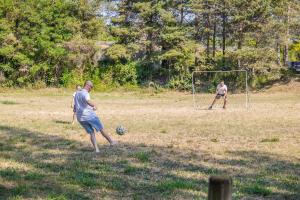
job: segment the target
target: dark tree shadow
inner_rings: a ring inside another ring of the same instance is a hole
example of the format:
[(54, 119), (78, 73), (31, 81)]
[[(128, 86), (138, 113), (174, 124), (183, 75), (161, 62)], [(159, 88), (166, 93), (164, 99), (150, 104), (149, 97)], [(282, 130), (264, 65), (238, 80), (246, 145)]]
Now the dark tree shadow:
[(124, 143), (112, 148), (108, 146), (102, 146), (100, 154), (95, 155), (90, 148), (88, 141), (80, 142), (64, 138), (57, 135), (53, 136), (18, 128), (0, 125), (0, 158), (28, 166), (31, 170), (16, 168), (0, 168), (0, 176), (3, 181), (0, 184), (0, 199), (6, 199), (18, 195), (25, 198), (46, 198), (87, 199), (101, 198), (116, 199), (207, 199), (208, 184), (207, 180), (210, 175), (229, 175), (233, 177), (234, 183), (234, 199), (241, 199), (247, 197), (257, 197), (261, 199), (300, 199), (299, 192), (299, 164), (280, 159), (275, 155), (251, 151), (234, 151), (226, 153), (229, 159), (219, 159), (207, 152), (195, 153), (188, 150), (184, 151), (170, 147), (165, 147), (142, 144), (135, 145)]

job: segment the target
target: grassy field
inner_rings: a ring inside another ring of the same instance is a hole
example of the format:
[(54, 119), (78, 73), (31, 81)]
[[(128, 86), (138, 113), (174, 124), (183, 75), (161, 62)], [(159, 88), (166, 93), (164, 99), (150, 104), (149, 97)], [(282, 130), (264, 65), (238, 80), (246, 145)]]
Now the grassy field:
[[(227, 110), (218, 109), (210, 111), (193, 109), (192, 94), (169, 92), (151, 95), (146, 92), (134, 92), (92, 93), (92, 97), (98, 106), (98, 113), (107, 129), (114, 138), (119, 141), (119, 146), (109, 147), (105, 140), (98, 135), (101, 153), (96, 155), (93, 151), (88, 136), (78, 124), (71, 125), (72, 112), (70, 106), (72, 91), (59, 89), (29, 90), (1, 90), (0, 98), (0, 199), (50, 199), (54, 200), (73, 199), (207, 199), (208, 177), (212, 175), (229, 175), (233, 177), (234, 183), (233, 199), (300, 199), (300, 84), (290, 86), (278, 86), (274, 89), (251, 94), (251, 110), (230, 108), (230, 102)], [(120, 137), (114, 133), (114, 128), (121, 123), (130, 131), (125, 135)]]

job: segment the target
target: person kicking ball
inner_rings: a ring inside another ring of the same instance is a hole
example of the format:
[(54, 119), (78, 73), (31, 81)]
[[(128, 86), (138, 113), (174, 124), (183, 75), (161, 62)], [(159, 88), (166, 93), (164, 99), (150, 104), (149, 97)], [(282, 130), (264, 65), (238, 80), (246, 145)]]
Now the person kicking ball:
[(86, 81), (82, 90), (77, 91), (74, 100), (74, 111), (76, 114), (77, 119), (80, 124), (86, 131), (90, 136), (90, 139), (96, 153), (100, 152), (99, 151), (99, 150), (96, 139), (95, 132), (100, 132), (105, 139), (111, 144), (109, 145), (113, 145), (117, 144), (117, 142), (112, 140), (110, 136), (108, 135), (104, 129), (104, 127), (100, 120), (97, 116), (95, 112), (97, 109), (94, 103), (92, 102), (91, 102), (89, 93), (92, 89), (94, 84), (90, 81)]
[(216, 101), (222, 97), (224, 98), (223, 110), (224, 109), (226, 109), (227, 97), (227, 87), (224, 82), (225, 81), (221, 81), (218, 85), (217, 87), (216, 94), (216, 95), (211, 105), (208, 109), (211, 110)]

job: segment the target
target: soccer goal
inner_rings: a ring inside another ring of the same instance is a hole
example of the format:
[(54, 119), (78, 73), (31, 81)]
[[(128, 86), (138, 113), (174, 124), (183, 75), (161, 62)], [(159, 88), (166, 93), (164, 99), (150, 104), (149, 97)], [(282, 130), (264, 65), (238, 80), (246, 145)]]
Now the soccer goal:
[[(239, 108), (244, 108), (248, 109), (249, 107), (248, 77), (248, 72), (245, 70), (232, 70), (228, 71), (194, 71), (192, 74), (192, 86), (194, 109), (201, 109), (205, 110), (209, 108), (215, 98), (217, 94), (217, 89), (219, 84), (223, 81), (227, 88), (227, 99), (226, 108), (234, 109)], [(213, 107), (213, 109), (222, 109), (224, 104), (224, 97), (220, 96), (219, 97)]]

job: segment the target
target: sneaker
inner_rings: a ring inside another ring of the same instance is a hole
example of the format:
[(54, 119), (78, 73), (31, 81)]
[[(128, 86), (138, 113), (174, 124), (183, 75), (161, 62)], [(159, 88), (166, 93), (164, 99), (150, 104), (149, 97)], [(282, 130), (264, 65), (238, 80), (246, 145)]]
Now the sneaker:
[(208, 110), (212, 110), (212, 106), (211, 105), (208, 109)]

